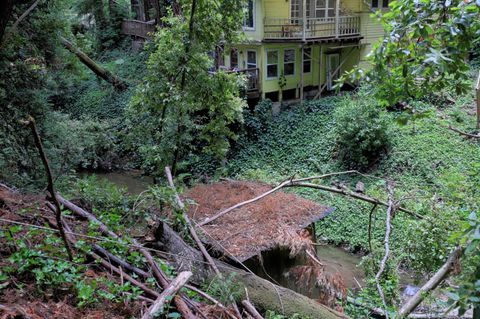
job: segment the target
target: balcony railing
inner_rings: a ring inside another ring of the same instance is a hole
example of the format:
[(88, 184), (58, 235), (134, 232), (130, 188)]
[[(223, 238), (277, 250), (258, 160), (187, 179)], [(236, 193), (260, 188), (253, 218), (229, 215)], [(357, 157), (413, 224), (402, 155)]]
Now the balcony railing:
[(360, 34), (360, 16), (338, 16), (338, 24), (335, 17), (321, 18), (307, 18), (305, 25), (302, 18), (292, 18), (288, 19), (284, 18), (264, 18), (264, 39), (303, 39), (305, 32), (305, 39), (343, 37), (356, 35)]

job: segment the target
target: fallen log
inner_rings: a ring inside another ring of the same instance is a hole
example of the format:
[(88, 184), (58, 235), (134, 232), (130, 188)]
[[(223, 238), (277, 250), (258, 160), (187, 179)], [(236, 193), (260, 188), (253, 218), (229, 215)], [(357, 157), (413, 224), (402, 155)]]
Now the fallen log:
[[(233, 272), (235, 275), (234, 280), (239, 284), (247, 288), (249, 297), (259, 308), (272, 310), (290, 317), (296, 313), (301, 316), (322, 319), (328, 319), (349, 318), (344, 315), (294, 291), (276, 285), (251, 273), (239, 269), (215, 259), (217, 267), (223, 275), (229, 277)], [(156, 234), (157, 238), (171, 255), (172, 259), (171, 261), (178, 271), (193, 271), (192, 282), (201, 283), (212, 279), (215, 275), (209, 264), (203, 261), (203, 256), (200, 252), (186, 244), (180, 236), (163, 222), (158, 229)], [(246, 297), (245, 293), (242, 298)]]
[(115, 75), (92, 60), (89, 56), (76, 47), (69, 41), (63, 37), (60, 36), (60, 41), (65, 48), (77, 56), (81, 62), (85, 65), (91, 70), (98, 76), (109, 83), (113, 85), (116, 90), (123, 91), (127, 89), (128, 85), (126, 82)]
[(164, 305), (167, 300), (167, 297), (173, 296), (185, 285), (192, 275), (191, 272), (186, 271), (179, 274), (160, 295), (155, 301), (153, 305), (149, 308), (142, 318), (143, 319), (152, 319), (159, 312), (163, 310)]

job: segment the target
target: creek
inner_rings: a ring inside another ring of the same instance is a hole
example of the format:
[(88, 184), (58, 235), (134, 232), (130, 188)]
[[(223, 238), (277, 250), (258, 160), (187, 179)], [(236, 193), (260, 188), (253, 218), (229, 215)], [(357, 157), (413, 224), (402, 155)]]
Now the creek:
[[(289, 273), (293, 268), (307, 264), (305, 258), (289, 258), (287, 250), (275, 249), (262, 254), (262, 262), (258, 262), (258, 258), (252, 258), (246, 262), (247, 266), (255, 273), (282, 286), (296, 291), (313, 298), (317, 297), (318, 293), (315, 289), (311, 289), (305, 285), (300, 285)], [(340, 274), (343, 278), (346, 288), (354, 291), (359, 289), (359, 287), (364, 285), (365, 274), (360, 266), (361, 256), (349, 252), (342, 248), (332, 245), (324, 244), (318, 244), (316, 248), (318, 259), (324, 266), (325, 273), (331, 275), (336, 275)], [(127, 192), (132, 195), (137, 195), (153, 184), (153, 178), (142, 175), (142, 171), (134, 170), (136, 171), (96, 173), (81, 173), (80, 176), (94, 176), (101, 180), (105, 180), (121, 187), (126, 188)], [(410, 281), (404, 273), (401, 279), (402, 284), (406, 284)]]

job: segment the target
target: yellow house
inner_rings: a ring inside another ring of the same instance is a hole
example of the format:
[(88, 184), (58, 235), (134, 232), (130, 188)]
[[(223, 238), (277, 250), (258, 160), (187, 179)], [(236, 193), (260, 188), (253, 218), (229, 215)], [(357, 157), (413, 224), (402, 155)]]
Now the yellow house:
[(249, 80), (247, 94), (248, 98), (269, 98), (275, 101), (289, 99), (319, 96), (324, 92), (332, 89), (335, 80), (345, 71), (352, 69), (355, 65), (362, 64), (370, 51), (371, 45), (384, 35), (383, 27), (376, 19), (371, 17), (372, 11), (388, 7), (388, 0), (249, 0), (243, 28), (246, 38), (244, 42), (225, 52), (225, 68), (247, 73)]

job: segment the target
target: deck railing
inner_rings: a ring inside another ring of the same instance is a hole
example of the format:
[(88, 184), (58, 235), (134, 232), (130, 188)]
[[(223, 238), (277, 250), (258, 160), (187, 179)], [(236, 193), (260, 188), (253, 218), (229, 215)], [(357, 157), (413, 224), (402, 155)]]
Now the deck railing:
[(302, 18), (292, 18), (288, 19), (284, 18), (264, 18), (264, 39), (302, 39), (305, 31), (305, 39), (320, 38), (343, 37), (353, 35), (358, 35), (360, 32), (360, 16), (339, 16), (337, 25), (335, 17), (321, 18), (306, 18), (305, 29), (304, 28), (304, 23)]

